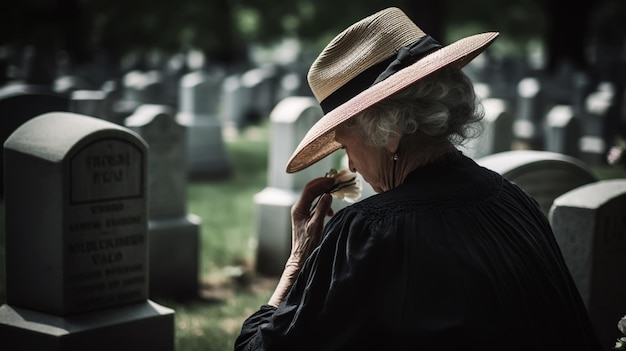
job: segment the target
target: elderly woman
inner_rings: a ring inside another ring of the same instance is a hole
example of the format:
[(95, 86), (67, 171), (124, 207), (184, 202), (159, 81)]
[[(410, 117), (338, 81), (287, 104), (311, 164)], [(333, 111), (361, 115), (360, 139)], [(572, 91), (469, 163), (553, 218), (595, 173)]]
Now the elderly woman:
[(337, 36), (322, 52), (309, 70), (309, 83), (325, 114), (309, 131), (287, 164), (287, 172), (298, 172), (340, 148), (346, 151), (350, 171), (359, 173), (378, 193), (332, 214), (330, 193), (336, 179), (323, 177), (310, 181), (292, 210), (292, 251), (271, 299), (245, 321), (235, 344), (235, 350), (454, 350), (601, 350), (591, 322), (557, 245), (548, 222), (536, 202), (528, 194), (498, 174), (479, 166), (455, 147), (474, 134), (482, 113), (471, 83), (460, 69), (489, 45), (499, 33), (482, 33), (443, 47), (419, 29), (400, 9), (390, 8), (363, 19)]

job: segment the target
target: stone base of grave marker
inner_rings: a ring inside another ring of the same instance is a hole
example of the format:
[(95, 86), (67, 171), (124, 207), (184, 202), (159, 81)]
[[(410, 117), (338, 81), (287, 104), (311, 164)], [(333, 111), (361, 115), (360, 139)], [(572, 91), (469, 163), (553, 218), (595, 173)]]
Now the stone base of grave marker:
[(268, 187), (255, 195), (253, 199), (257, 209), (257, 213), (258, 223), (257, 224), (258, 238), (255, 269), (257, 273), (270, 276), (280, 275), (283, 270), (291, 249), (291, 208), (298, 199), (299, 194), (294, 191)]
[(199, 288), (199, 251), (201, 218), (192, 214), (183, 217), (170, 219), (148, 220), (150, 276), (149, 283), (151, 296), (164, 296), (176, 298), (192, 298), (197, 297)]
[(72, 351), (76, 350), (105, 351), (111, 350), (124, 351), (149, 350), (154, 351), (174, 351), (174, 311), (148, 300), (143, 302), (63, 317), (6, 305), (0, 306), (0, 337), (5, 351), (24, 350)]

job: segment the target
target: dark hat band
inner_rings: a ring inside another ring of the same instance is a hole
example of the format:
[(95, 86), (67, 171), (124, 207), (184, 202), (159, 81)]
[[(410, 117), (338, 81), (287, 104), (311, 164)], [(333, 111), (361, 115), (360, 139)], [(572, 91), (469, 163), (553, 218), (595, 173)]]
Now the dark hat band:
[(414, 43), (400, 48), (395, 56), (393, 56), (367, 69), (349, 81), (320, 102), (321, 110), (326, 114), (351, 99), (364, 90), (374, 85), (414, 63), (429, 53), (442, 47), (437, 41), (428, 35), (426, 35)]

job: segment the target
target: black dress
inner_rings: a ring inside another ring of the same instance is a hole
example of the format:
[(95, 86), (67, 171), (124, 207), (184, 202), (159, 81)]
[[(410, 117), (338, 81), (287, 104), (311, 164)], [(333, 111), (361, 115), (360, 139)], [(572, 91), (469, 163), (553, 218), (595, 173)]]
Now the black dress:
[(263, 306), (246, 320), (235, 343), (235, 350), (582, 350), (601, 350), (586, 310), (563, 259), (548, 222), (537, 203), (522, 190), (496, 173), (480, 166), (458, 151), (415, 170), (395, 189), (369, 197), (338, 212), (326, 225), (322, 242), (307, 261), (288, 295), (278, 308)]

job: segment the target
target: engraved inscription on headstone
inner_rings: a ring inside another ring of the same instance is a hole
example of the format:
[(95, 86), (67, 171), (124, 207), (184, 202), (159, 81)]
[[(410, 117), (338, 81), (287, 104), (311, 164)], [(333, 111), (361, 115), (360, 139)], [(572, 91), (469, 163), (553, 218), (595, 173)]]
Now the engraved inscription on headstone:
[(65, 241), (66, 256), (65, 261), (67, 278), (66, 287), (68, 301), (73, 301), (78, 309), (86, 309), (142, 299), (147, 297), (146, 284), (145, 250), (146, 244), (145, 219), (143, 184), (142, 153), (134, 144), (118, 139), (103, 139), (89, 144), (73, 156), (70, 161), (70, 201), (66, 215), (68, 225)]

